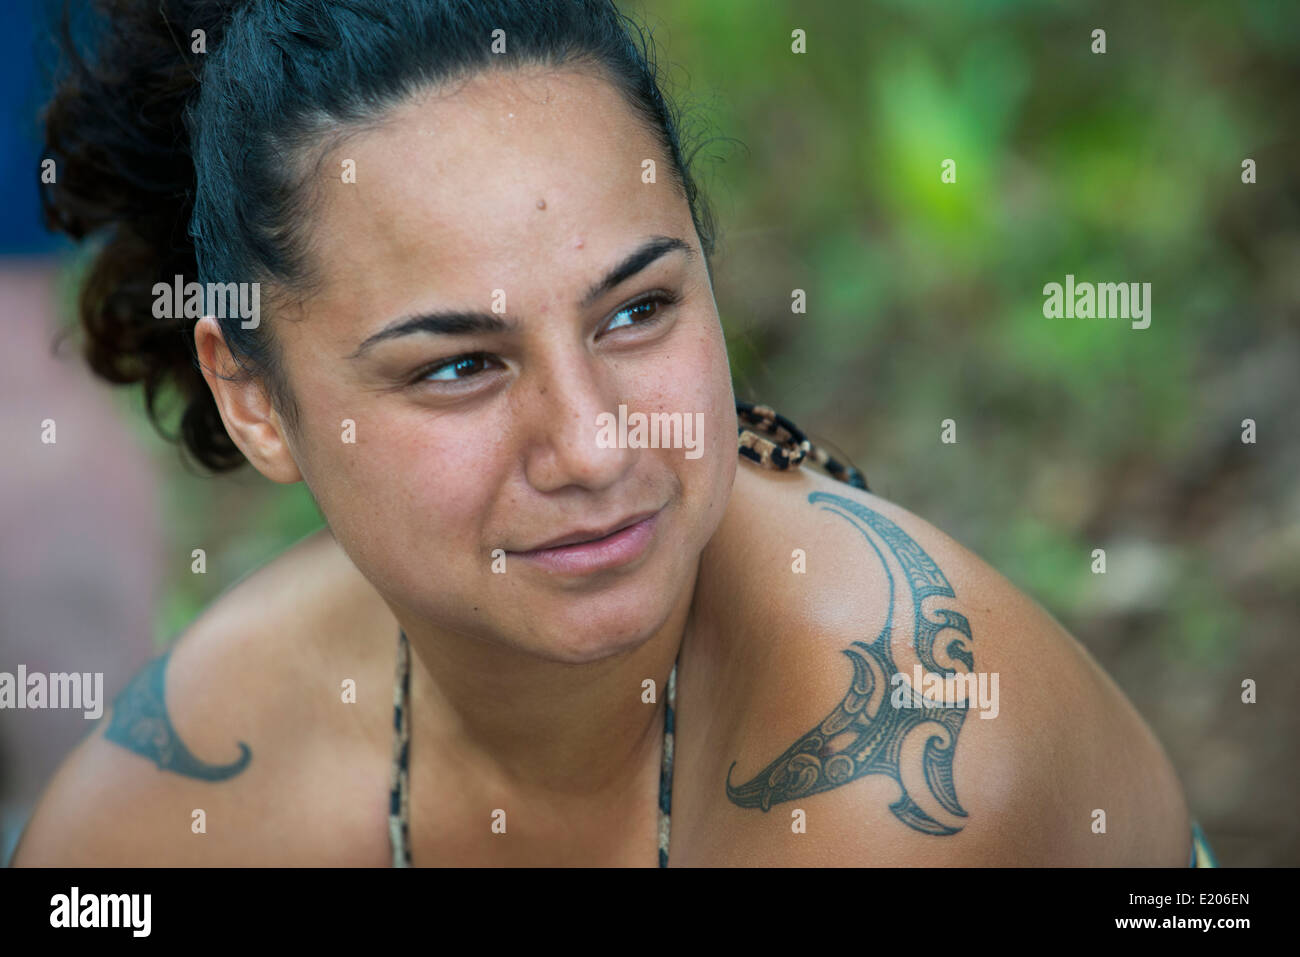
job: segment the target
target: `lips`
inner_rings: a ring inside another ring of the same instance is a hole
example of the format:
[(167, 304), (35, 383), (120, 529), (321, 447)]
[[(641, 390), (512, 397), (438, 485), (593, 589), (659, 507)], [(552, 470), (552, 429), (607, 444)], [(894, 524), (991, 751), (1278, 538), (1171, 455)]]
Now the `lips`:
[(656, 514), (658, 510), (648, 510), (631, 515), (603, 528), (582, 530), (572, 532), (550, 540), (526, 550), (521, 550), (524, 554), (591, 542), (606, 538), (622, 530), (638, 523)]

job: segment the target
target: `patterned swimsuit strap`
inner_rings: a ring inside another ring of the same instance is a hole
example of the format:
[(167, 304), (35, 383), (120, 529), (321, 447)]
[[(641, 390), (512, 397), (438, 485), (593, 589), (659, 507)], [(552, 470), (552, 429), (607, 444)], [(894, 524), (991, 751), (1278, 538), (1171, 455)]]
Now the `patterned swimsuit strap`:
[(798, 466), (808, 457), (834, 478), (859, 489), (870, 491), (864, 475), (850, 464), (841, 463), (814, 443), (793, 423), (768, 406), (737, 400), (736, 405), (738, 421), (739, 454), (765, 468), (785, 470)]
[(393, 759), (390, 781), (389, 830), (394, 867), (411, 867), (411, 856), (409, 834), (409, 751), (410, 735), (408, 698), (409, 694), (410, 656), (409, 640), (400, 628), (394, 694), (394, 732)]

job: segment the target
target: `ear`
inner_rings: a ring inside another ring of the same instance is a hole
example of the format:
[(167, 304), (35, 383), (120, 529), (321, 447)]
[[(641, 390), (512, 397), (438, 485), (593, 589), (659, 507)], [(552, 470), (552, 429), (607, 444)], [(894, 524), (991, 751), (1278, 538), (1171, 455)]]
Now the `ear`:
[(202, 373), (213, 394), (218, 411), (230, 437), (252, 465), (262, 474), (273, 481), (286, 484), (303, 480), (292, 454), (285, 425), (273, 407), (260, 381), (241, 372), (225, 342), (220, 326), (215, 318), (208, 316), (197, 321), (194, 332), (197, 355)]

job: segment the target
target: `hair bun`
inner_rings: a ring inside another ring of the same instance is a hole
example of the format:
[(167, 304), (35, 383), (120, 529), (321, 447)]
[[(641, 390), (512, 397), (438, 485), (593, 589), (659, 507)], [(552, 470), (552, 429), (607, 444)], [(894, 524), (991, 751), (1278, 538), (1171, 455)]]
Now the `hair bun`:
[(185, 405), (179, 426), (186, 445), (202, 463), (218, 471), (239, 465), (244, 458), (226, 433), (211, 394), (193, 358), (192, 321), (154, 318), (152, 286), (180, 274), (188, 281), (196, 276), (195, 250), (188, 234), (195, 179), (184, 118), (186, 104), (197, 88), (204, 51), (212, 51), (237, 3), (191, 0), (96, 0), (95, 7), (101, 18), (85, 56), (72, 39), (68, 9), (64, 8), (59, 36), (65, 63), (45, 112), (46, 157), (55, 160), (55, 182), (43, 186), (41, 202), (47, 226), (79, 240), (104, 232), (104, 243), (94, 257), (79, 298), (79, 318), (85, 334), (85, 355), (94, 372), (113, 383), (143, 383), (148, 414), (164, 434), (157, 400), (169, 385), (177, 389)]

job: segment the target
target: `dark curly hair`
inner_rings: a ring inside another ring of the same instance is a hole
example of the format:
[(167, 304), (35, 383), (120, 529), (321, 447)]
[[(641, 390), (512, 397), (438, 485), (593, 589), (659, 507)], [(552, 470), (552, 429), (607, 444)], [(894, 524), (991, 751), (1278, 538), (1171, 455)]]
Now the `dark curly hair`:
[[(316, 282), (303, 240), (311, 209), (310, 176), (336, 136), (371, 121), (418, 89), (505, 65), (589, 65), (601, 68), (660, 144), (691, 213), (708, 264), (715, 242), (713, 213), (695, 185), (679, 140), (680, 116), (662, 93), (651, 38), (608, 0), (92, 0), (103, 20), (90, 54), (77, 49), (65, 0), (60, 37), (66, 65), (44, 114), (47, 157), (56, 161), (57, 181), (44, 187), (42, 201), (46, 224), (77, 239), (104, 233), (78, 301), (87, 359), (96, 373), (114, 383), (142, 383), (148, 415), (157, 427), (212, 471), (232, 469), (245, 460), (224, 426), (194, 355), (193, 320), (154, 318), (152, 287), (179, 275), (205, 284), (234, 278), (268, 283), (279, 300), (308, 292)], [(260, 377), (275, 407), (292, 427), (298, 415), (266, 323), (249, 330), (233, 317), (219, 320), (225, 341), (245, 374)], [(178, 437), (164, 429), (158, 399), (174, 387), (183, 403)], [(494, 29), (508, 36), (507, 53), (491, 52)]]

